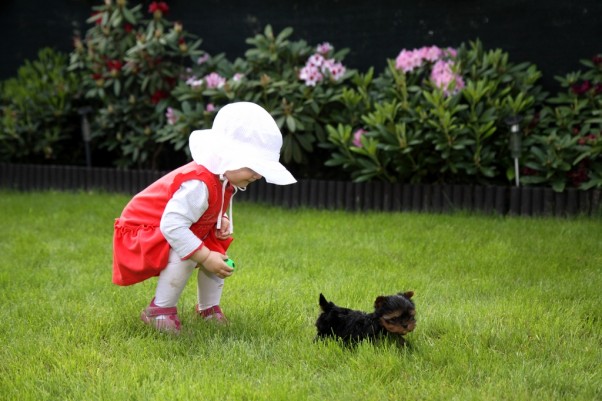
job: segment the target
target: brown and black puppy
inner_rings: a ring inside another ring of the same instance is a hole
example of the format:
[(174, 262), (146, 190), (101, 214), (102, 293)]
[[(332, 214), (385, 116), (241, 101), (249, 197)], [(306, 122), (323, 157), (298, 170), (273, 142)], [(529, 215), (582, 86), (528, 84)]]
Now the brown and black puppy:
[[(415, 294), (411, 291), (394, 295), (377, 297), (374, 304), (374, 312), (367, 313), (337, 306), (332, 302), (327, 301), (321, 293), (319, 299), (319, 304), (322, 311), (316, 322), (317, 338), (325, 338), (330, 337), (339, 338), (346, 343), (355, 343), (367, 339), (373, 340), (390, 333), (402, 336), (414, 330), (416, 325), (415, 317), (416, 313), (415, 306), (411, 298)], [(403, 337), (400, 337), (403, 344)]]

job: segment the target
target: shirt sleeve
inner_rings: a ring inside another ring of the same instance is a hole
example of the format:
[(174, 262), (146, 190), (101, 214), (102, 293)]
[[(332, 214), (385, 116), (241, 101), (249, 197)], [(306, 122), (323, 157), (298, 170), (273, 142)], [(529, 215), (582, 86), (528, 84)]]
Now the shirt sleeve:
[(202, 247), (202, 241), (190, 230), (190, 226), (199, 220), (208, 208), (208, 190), (206, 184), (199, 180), (190, 180), (184, 182), (168, 202), (162, 215), (160, 226), (160, 230), (172, 248), (181, 259), (188, 259), (194, 252)]

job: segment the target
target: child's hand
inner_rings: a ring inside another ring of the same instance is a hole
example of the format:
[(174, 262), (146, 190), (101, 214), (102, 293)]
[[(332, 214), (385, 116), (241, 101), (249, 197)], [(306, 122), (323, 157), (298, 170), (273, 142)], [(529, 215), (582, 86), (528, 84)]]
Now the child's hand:
[(203, 263), (204, 268), (208, 271), (216, 275), (221, 278), (225, 278), (231, 276), (234, 270), (225, 263), (227, 256), (224, 255), (217, 252), (211, 251), (208, 257)]
[(231, 236), (230, 231), (230, 222), (228, 218), (224, 216), (221, 220), (221, 228), (216, 231), (216, 235), (217, 239), (221, 240), (225, 240)]

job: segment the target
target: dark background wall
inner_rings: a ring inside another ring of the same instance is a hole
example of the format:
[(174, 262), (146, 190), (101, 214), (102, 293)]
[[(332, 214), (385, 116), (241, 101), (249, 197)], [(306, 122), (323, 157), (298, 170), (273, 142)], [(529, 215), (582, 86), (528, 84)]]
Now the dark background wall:
[[(373, 65), (379, 72), (385, 67), (387, 58), (395, 58), (402, 48), (411, 49), (427, 45), (452, 46), (479, 38), (487, 49), (500, 48), (509, 53), (512, 62), (534, 62), (545, 76), (542, 82), (547, 88), (555, 87), (554, 75), (562, 75), (580, 68), (579, 60), (591, 57), (602, 52), (602, 0), (493, 0), (487, 1), (465, 0), (383, 0), (362, 1), (326, 0), (278, 1), (166, 0), (171, 9), (168, 19), (182, 21), (186, 30), (203, 38), (202, 48), (212, 54), (225, 52), (230, 60), (243, 55), (247, 47), (245, 39), (262, 30), (266, 24), (271, 24), (277, 32), (288, 26), (295, 28), (293, 39), (304, 39), (314, 45), (328, 40), (338, 49), (346, 47), (351, 50), (345, 61), (348, 66), (363, 71)], [(89, 16), (93, 5), (101, 4), (103, 0), (0, 0), (0, 80), (13, 76), (25, 59), (34, 58), (39, 48), (49, 46), (67, 52), (71, 50), (73, 26), (79, 26), (84, 32), (87, 27), (85, 20)], [(145, 1), (145, 12), (149, 1)]]

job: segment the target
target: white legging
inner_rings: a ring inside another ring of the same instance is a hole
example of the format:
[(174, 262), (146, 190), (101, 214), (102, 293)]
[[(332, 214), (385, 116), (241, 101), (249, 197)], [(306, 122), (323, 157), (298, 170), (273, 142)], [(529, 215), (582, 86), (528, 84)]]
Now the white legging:
[[(196, 266), (196, 262), (189, 260), (182, 260), (173, 250), (170, 250), (169, 260), (166, 268), (160, 272), (157, 284), (154, 303), (160, 307), (172, 307), (176, 306), (183, 291), (190, 277)], [(203, 310), (219, 304), (224, 284), (224, 280), (200, 267), (198, 272), (197, 281), (197, 300), (200, 307)]]

